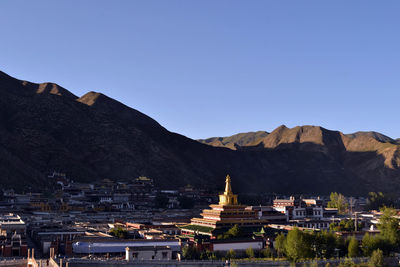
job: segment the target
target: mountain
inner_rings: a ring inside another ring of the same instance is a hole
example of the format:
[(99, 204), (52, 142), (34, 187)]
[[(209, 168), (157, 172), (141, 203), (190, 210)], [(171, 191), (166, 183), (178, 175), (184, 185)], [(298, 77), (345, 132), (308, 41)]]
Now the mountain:
[(270, 133), (264, 132), (247, 133), (228, 137), (203, 140), (204, 144), (167, 130), (154, 120), (142, 113), (100, 93), (90, 92), (81, 97), (76, 96), (64, 88), (54, 83), (37, 84), (16, 79), (0, 71), (0, 183), (3, 188), (15, 188), (19, 190), (43, 190), (48, 187), (47, 174), (55, 170), (65, 172), (75, 181), (90, 182), (107, 178), (116, 181), (132, 179), (142, 175), (153, 178), (159, 187), (169, 189), (190, 184), (195, 186), (222, 190), (226, 174), (231, 174), (234, 191), (243, 193), (263, 192), (328, 194), (332, 191), (355, 195), (373, 191), (396, 192), (400, 189), (399, 148), (396, 141), (377, 133), (357, 133), (349, 135), (315, 126), (305, 126), (290, 128), (281, 126)]
[(253, 132), (241, 133), (237, 134), (227, 137), (215, 137), (204, 139), (197, 140), (199, 141), (199, 142), (217, 147), (225, 147), (234, 150), (244, 146), (251, 146), (256, 145), (265, 137), (270, 133), (263, 131), (256, 131), (258, 132)]
[[(332, 172), (333, 173), (343, 171), (343, 177), (337, 181), (338, 183), (343, 179), (349, 179), (348, 183), (358, 184), (360, 188), (371, 191), (379, 189), (388, 192), (394, 192), (391, 187), (395, 188), (399, 187), (400, 175), (399, 169), (400, 163), (400, 146), (396, 140), (376, 132), (358, 132), (351, 134), (344, 134), (338, 131), (331, 131), (318, 126), (299, 126), (292, 128), (287, 128), (284, 124), (262, 138), (255, 138), (257, 141), (250, 144), (245, 143), (240, 147), (237, 143), (234, 149), (237, 150), (259, 152), (266, 151), (290, 151), (301, 155), (309, 153), (314, 153), (310, 160), (315, 161), (319, 160), (324, 163), (328, 162), (332, 163), (332, 168), (321, 166), (320, 172), (310, 174), (313, 175)], [(251, 140), (251, 133), (246, 133), (246, 138)], [(223, 140), (230, 140), (230, 137), (224, 137)], [(212, 142), (207, 142), (211, 145), (217, 145)], [(213, 140), (219, 140), (216, 136)], [(203, 140), (199, 142), (208, 143)], [(328, 181), (331, 178), (326, 177)]]
[(370, 137), (375, 140), (384, 143), (396, 143), (396, 140), (393, 139), (387, 136), (377, 132), (371, 131), (365, 132), (367, 131), (361, 131), (350, 134), (345, 135), (352, 138), (365, 137)]
[[(155, 178), (157, 183), (164, 187), (191, 183), (202, 183), (212, 178), (218, 169), (213, 162), (214, 156), (204, 156), (210, 148), (197, 142), (177, 134), (171, 133), (147, 116), (116, 101), (100, 93), (90, 92), (79, 98), (57, 84), (50, 83), (36, 84), (15, 79), (0, 72), (0, 162), (1, 182), (3, 186), (18, 186), (24, 184), (36, 187), (42, 184), (47, 173), (56, 170), (67, 172), (76, 181), (92, 181), (105, 178), (125, 180), (144, 175)], [(213, 173), (208, 170), (212, 165)], [(225, 170), (218, 174), (223, 175)]]

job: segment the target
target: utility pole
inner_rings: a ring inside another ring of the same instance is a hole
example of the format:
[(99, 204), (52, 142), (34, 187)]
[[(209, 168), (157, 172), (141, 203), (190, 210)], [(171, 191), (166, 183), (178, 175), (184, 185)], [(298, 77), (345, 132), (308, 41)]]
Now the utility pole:
[(355, 232), (359, 231), (358, 230), (358, 226), (357, 217), (357, 211), (355, 214)]
[(351, 213), (352, 216), (353, 214), (353, 207), (355, 203), (355, 201), (353, 197), (350, 197), (349, 201)]

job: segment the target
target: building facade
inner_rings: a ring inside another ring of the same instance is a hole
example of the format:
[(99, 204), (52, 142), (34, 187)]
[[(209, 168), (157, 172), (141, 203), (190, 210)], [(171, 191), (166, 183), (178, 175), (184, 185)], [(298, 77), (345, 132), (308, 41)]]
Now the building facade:
[(219, 203), (210, 205), (210, 209), (205, 209), (201, 214), (202, 218), (192, 218), (190, 224), (181, 227), (182, 235), (193, 235), (198, 234), (207, 235), (213, 238), (229, 229), (230, 228), (236, 225), (242, 229), (258, 227), (259, 229), (262, 225), (267, 223), (267, 221), (259, 219), (256, 210), (248, 209), (246, 205), (240, 205), (237, 199), (237, 195), (232, 193), (231, 183), (231, 179), (229, 175), (227, 175), (225, 183), (225, 192), (219, 195)]

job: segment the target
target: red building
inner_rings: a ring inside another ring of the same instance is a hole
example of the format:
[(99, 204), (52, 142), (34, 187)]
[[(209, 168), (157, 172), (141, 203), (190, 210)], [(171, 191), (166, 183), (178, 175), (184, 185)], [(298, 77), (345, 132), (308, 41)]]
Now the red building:
[(22, 238), (20, 234), (15, 234), (9, 238), (9, 239), (4, 236), (0, 237), (0, 256), (3, 257), (27, 257), (27, 253), (28, 249), (26, 241)]

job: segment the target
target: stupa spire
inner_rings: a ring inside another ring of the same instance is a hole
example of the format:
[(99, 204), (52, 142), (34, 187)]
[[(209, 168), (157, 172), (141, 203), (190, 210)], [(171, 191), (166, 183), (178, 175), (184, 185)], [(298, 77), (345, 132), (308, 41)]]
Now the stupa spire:
[(227, 175), (226, 178), (225, 190), (223, 194), (219, 195), (219, 200), (220, 198), (219, 204), (222, 205), (237, 205), (238, 203), (237, 199), (237, 195), (233, 194), (231, 186), (231, 179), (229, 175)]
[(227, 175), (226, 178), (225, 192), (224, 193), (225, 195), (229, 195), (232, 194), (231, 184), (231, 180), (230, 175)]

